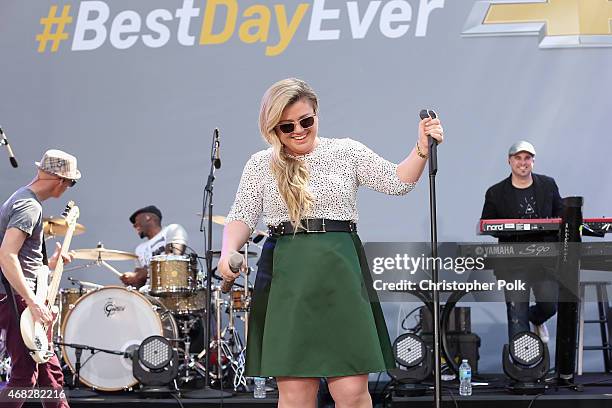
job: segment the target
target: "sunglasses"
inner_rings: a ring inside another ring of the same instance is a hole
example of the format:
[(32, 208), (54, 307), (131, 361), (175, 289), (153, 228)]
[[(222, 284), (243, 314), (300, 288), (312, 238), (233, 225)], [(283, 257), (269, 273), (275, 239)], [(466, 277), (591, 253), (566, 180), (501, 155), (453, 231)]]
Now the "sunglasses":
[(67, 181), (69, 182), (69, 187), (72, 187), (76, 185), (77, 181), (78, 180), (73, 179), (69, 179), (57, 176), (59, 177), (55, 178), (40, 178), (40, 180), (61, 180), (62, 182)]
[(62, 179), (68, 181), (70, 183), (69, 186), (69, 187), (73, 187), (77, 184), (77, 180), (73, 179)]
[[(315, 117), (314, 113), (313, 115), (300, 119), (298, 122), (303, 129), (308, 129), (314, 125)], [(294, 133), (295, 127), (295, 121), (290, 123), (283, 123), (276, 126), (282, 132), (286, 134)]]

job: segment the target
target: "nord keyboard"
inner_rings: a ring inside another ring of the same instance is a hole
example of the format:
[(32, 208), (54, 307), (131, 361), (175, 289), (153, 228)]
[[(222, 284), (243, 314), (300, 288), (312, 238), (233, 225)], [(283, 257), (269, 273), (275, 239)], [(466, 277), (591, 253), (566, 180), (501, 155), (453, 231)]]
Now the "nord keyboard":
[[(543, 219), (481, 219), (478, 224), (477, 231), (478, 235), (492, 235), (514, 233), (520, 234), (525, 233), (552, 231), (558, 231), (561, 223), (561, 218), (545, 218)], [(594, 232), (604, 234), (612, 232), (612, 218), (585, 218), (583, 221), (583, 227), (589, 229)]]

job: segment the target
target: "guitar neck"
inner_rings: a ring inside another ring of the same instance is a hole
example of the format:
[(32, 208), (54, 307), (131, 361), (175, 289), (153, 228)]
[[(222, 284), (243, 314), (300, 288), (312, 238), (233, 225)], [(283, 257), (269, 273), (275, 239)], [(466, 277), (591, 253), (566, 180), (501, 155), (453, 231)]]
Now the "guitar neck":
[(55, 301), (59, 288), (64, 267), (64, 261), (63, 257), (68, 254), (72, 238), (76, 226), (71, 226), (68, 230), (62, 245), (62, 249), (57, 261), (56, 266), (53, 272), (53, 276), (47, 292), (47, 298), (46, 296), (47, 304), (50, 306), (54, 305)]

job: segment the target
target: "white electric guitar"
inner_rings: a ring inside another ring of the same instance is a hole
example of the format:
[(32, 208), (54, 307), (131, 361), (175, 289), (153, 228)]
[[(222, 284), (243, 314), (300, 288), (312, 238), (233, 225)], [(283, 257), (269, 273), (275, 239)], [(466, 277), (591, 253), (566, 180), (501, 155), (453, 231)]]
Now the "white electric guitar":
[[(37, 275), (37, 286), (36, 297), (40, 300), (44, 300), (45, 305), (51, 310), (55, 302), (59, 287), (64, 266), (63, 256), (67, 256), (72, 238), (77, 222), (79, 215), (79, 209), (71, 200), (66, 207), (63, 215), (66, 220), (68, 227), (62, 246), (61, 253), (57, 261), (52, 280), (50, 284), (48, 282), (49, 271), (47, 267), (42, 268)], [(35, 322), (29, 308), (26, 308), (21, 315), (20, 325), (21, 333), (24, 343), (29, 350), (34, 361), (39, 364), (48, 362), (54, 354), (51, 336), (54, 322), (47, 326), (38, 322)]]

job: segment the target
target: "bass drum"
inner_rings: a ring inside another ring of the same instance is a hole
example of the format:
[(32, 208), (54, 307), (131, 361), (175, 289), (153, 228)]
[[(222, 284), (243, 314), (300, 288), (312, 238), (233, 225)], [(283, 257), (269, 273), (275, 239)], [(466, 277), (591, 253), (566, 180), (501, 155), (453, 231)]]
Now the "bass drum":
[[(95, 290), (80, 298), (67, 316), (62, 325), (63, 342), (86, 345), (102, 349), (125, 352), (135, 350), (145, 338), (154, 335), (162, 336), (168, 339), (176, 339), (178, 335), (177, 325), (173, 317), (159, 301), (135, 291), (120, 287), (111, 286)], [(93, 355), (88, 351), (84, 351), (81, 357), (80, 381), (90, 387), (105, 391), (116, 391), (129, 389), (139, 382), (132, 376), (132, 360), (119, 355), (97, 352)], [(62, 346), (62, 353), (70, 369), (74, 374), (76, 363), (75, 350), (68, 346)]]

